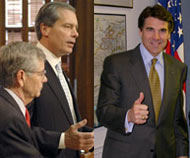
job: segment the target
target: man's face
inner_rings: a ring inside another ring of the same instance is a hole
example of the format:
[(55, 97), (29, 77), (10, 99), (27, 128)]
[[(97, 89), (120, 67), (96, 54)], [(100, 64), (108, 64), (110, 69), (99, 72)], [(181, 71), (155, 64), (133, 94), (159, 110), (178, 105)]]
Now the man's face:
[(26, 76), (23, 88), (24, 96), (25, 94), (25, 99), (32, 99), (36, 97), (39, 97), (42, 89), (43, 87), (43, 83), (47, 82), (47, 79), (44, 73), (44, 63), (43, 61), (39, 61), (38, 68), (37, 70), (33, 72), (28, 72), (30, 73), (28, 76), (26, 71)]
[(163, 21), (153, 17), (149, 17), (145, 19), (145, 22), (143, 27), (141, 31), (140, 29), (139, 35), (140, 34), (142, 41), (146, 49), (150, 52), (152, 56), (157, 56), (160, 52), (164, 50), (167, 44), (167, 40), (170, 38), (170, 34), (168, 28), (168, 23), (165, 21)]
[(65, 10), (59, 9), (61, 10), (58, 10), (59, 19), (56, 22), (52, 27), (48, 27), (48, 39), (47, 37), (48, 43), (48, 49), (58, 57), (60, 57), (64, 55), (72, 53), (74, 45), (78, 36), (79, 35), (77, 31), (78, 27), (78, 23), (77, 18), (75, 13), (69, 10)]

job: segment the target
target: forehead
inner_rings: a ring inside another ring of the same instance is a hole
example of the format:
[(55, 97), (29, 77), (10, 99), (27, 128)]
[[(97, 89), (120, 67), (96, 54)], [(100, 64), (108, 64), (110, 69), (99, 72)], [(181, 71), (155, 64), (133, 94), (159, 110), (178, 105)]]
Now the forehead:
[(151, 17), (147, 17), (149, 18), (146, 18), (144, 23), (144, 27), (153, 27), (160, 28), (164, 28), (168, 29), (168, 22), (166, 21), (161, 20), (157, 18)]

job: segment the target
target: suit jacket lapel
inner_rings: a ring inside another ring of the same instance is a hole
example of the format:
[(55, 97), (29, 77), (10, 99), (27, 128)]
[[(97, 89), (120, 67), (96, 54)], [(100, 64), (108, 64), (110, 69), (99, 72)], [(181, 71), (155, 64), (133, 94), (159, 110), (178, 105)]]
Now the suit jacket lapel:
[(0, 88), (0, 94), (11, 106), (12, 104), (12, 107), (16, 109), (20, 114), (20, 116), (22, 116), (25, 121), (25, 116), (24, 118), (23, 114), (20, 109), (17, 103), (12, 97), (13, 96), (10, 96), (8, 92), (1, 87)]
[(139, 92), (143, 92), (144, 94), (144, 99), (143, 104), (144, 104), (148, 105), (149, 111), (149, 118), (152, 118), (148, 120), (149, 122), (154, 124), (155, 122), (154, 108), (153, 105), (152, 97), (147, 74), (142, 57), (141, 56), (139, 46), (137, 46), (134, 50), (134, 52), (130, 54), (132, 55), (131, 58), (130, 62), (131, 64), (131, 72), (138, 88), (139, 88)]
[[(155, 123), (155, 116), (152, 98), (148, 77), (146, 72), (145, 68), (140, 52), (139, 46), (137, 46), (134, 50), (133, 54), (132, 52), (130, 63), (131, 63), (131, 72), (138, 87), (140, 92), (144, 92), (145, 98), (143, 102), (145, 104), (149, 106), (149, 113), (150, 111), (149, 117), (153, 119), (149, 120), (151, 119), (147, 120), (150, 121), (153, 123)], [(163, 117), (163, 113), (164, 114), (168, 107), (167, 106), (169, 103), (172, 94), (167, 92), (172, 92), (172, 89), (171, 89), (175, 84), (173, 79), (175, 78), (176, 74), (174, 66), (172, 64), (171, 59), (170, 61), (166, 54), (163, 54), (164, 58), (164, 89), (162, 101), (161, 105), (160, 110), (159, 116), (157, 124), (157, 126)]]
[(47, 61), (45, 65), (46, 67), (46, 71), (47, 71), (46, 75), (48, 79), (47, 85), (52, 89), (50, 90), (52, 90), (59, 101), (61, 105), (61, 109), (62, 108), (70, 123), (73, 124), (72, 114), (71, 113), (68, 102), (65, 95), (64, 90), (63, 90), (60, 82), (53, 70), (48, 62)]
[(69, 87), (71, 95), (72, 95), (74, 109), (75, 111), (77, 121), (80, 121), (81, 119), (80, 113), (78, 107), (74, 92), (73, 91), (72, 87), (69, 80), (68, 79), (67, 75), (65, 73), (63, 69), (63, 74)]
[(170, 92), (174, 91), (170, 88), (173, 88), (175, 85), (174, 80), (176, 75), (175, 70), (175, 66), (173, 66), (171, 61), (168, 59), (166, 54), (163, 54), (164, 58), (164, 89), (162, 101), (159, 115), (158, 122), (158, 124), (161, 120), (162, 117), (163, 119), (163, 115), (167, 110), (167, 106), (172, 96), (169, 95), (171, 95)]
[(35, 138), (31, 132), (30, 128), (28, 128), (28, 126), (26, 122), (25, 118), (19, 107), (17, 103), (8, 92), (1, 87), (0, 88), (0, 95), (7, 101), (7, 105), (9, 104), (11, 106), (16, 110), (14, 111), (13, 109), (10, 109), (12, 113), (15, 113), (15, 111), (18, 112), (18, 114), (16, 114), (18, 118), (19, 117), (21, 120), (22, 118), (25, 123), (25, 127), (27, 128), (24, 128), (29, 130), (27, 131), (26, 131), (29, 136), (30, 134), (30, 137), (28, 137), (29, 143), (30, 143), (37, 147), (38, 149), (38, 144)]

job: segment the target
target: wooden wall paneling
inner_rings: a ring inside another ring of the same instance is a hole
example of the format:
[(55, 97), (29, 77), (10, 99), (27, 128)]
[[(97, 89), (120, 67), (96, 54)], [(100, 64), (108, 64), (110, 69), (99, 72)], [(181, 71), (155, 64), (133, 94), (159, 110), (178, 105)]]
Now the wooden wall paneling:
[(94, 75), (93, 77), (94, 71), (93, 72), (94, 68), (93, 69), (94, 63), (93, 56), (94, 46), (94, 42), (93, 15), (94, 10), (93, 5), (93, 1), (85, 0), (70, 0), (71, 3), (76, 9), (79, 25), (79, 35), (74, 51), (72, 55), (75, 61), (75, 66), (72, 61), (71, 63), (76, 67), (74, 67), (75, 71), (75, 76), (77, 80), (77, 92), (78, 102), (82, 118), (87, 118), (88, 120), (88, 125), (92, 127), (93, 127), (94, 123), (94, 100), (93, 102), (94, 97), (93, 93)]
[(0, 46), (1, 46), (5, 44), (5, 0), (0, 0)]
[(22, 25), (22, 40), (28, 42), (28, 30), (29, 32), (28, 25), (28, 1), (24, 0), (22, 1), (23, 5), (23, 9), (22, 7), (23, 11), (22, 17), (23, 15), (22, 23), (23, 27)]
[(47, 3), (51, 1), (52, 0), (45, 0), (45, 3)]

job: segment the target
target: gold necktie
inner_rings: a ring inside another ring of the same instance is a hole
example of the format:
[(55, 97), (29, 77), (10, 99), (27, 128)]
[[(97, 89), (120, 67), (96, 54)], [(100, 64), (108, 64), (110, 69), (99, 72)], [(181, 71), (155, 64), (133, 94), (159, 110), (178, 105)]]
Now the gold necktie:
[(158, 74), (155, 68), (155, 63), (156, 65), (157, 59), (155, 58), (153, 59), (152, 60), (152, 64), (149, 75), (149, 79), (151, 91), (153, 100), (155, 114), (155, 118), (156, 122), (157, 122), (160, 110), (161, 100), (161, 95), (160, 82)]

